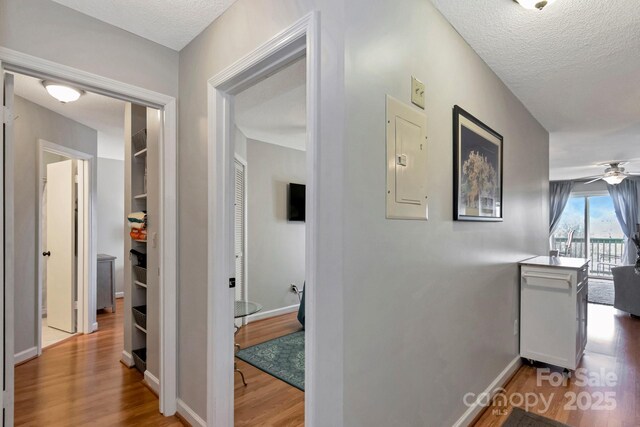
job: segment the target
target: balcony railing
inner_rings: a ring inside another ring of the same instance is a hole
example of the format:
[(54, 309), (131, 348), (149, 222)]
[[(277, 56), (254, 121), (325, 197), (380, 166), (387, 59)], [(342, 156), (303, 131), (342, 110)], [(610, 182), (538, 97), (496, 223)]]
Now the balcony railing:
[(558, 250), (561, 256), (584, 257), (588, 257), (591, 259), (590, 268), (590, 275), (610, 278), (612, 277), (611, 268), (622, 264), (622, 260), (624, 240), (613, 238), (593, 238), (589, 239), (589, 252), (585, 252), (586, 246), (585, 238), (574, 238), (568, 251), (567, 250), (567, 238), (553, 238), (553, 249)]

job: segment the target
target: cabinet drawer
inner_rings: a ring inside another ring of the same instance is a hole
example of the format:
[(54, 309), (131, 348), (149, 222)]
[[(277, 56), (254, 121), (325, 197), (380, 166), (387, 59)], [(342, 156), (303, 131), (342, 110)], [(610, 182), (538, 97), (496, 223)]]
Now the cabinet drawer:
[(526, 269), (522, 269), (521, 276), (523, 286), (524, 285), (543, 288), (566, 290), (570, 289), (574, 281), (574, 276), (569, 272), (553, 272), (541, 270)]

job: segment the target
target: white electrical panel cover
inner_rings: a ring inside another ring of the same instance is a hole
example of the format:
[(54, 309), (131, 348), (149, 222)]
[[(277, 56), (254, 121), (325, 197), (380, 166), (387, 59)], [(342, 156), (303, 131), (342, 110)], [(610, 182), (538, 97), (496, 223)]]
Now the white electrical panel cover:
[(387, 180), (386, 217), (390, 219), (411, 219), (426, 220), (428, 216), (427, 193), (426, 114), (387, 95), (386, 101), (387, 143)]

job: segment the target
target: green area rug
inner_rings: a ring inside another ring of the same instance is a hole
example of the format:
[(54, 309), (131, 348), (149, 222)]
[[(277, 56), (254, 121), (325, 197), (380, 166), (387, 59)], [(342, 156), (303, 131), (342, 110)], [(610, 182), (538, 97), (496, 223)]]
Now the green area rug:
[(304, 387), (305, 340), (304, 331), (299, 331), (294, 333), (271, 340), (254, 346), (248, 347), (237, 352), (236, 357), (269, 374), (303, 391)]
[(502, 427), (570, 427), (565, 424), (525, 411), (515, 406), (506, 421)]

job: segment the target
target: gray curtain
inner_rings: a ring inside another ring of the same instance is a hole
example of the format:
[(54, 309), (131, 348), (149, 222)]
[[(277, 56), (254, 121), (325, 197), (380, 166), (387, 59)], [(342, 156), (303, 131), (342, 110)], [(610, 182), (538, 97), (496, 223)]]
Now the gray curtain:
[(626, 179), (617, 185), (611, 185), (607, 184), (608, 191), (612, 199), (617, 219), (625, 236), (626, 236), (622, 261), (625, 265), (635, 264), (636, 260), (636, 254), (635, 245), (630, 239), (636, 231), (636, 225), (638, 222), (638, 194), (637, 185), (635, 181), (631, 179)]
[(568, 202), (574, 183), (571, 181), (550, 181), (549, 227), (549, 235), (551, 236), (555, 231), (559, 224), (561, 216)]

